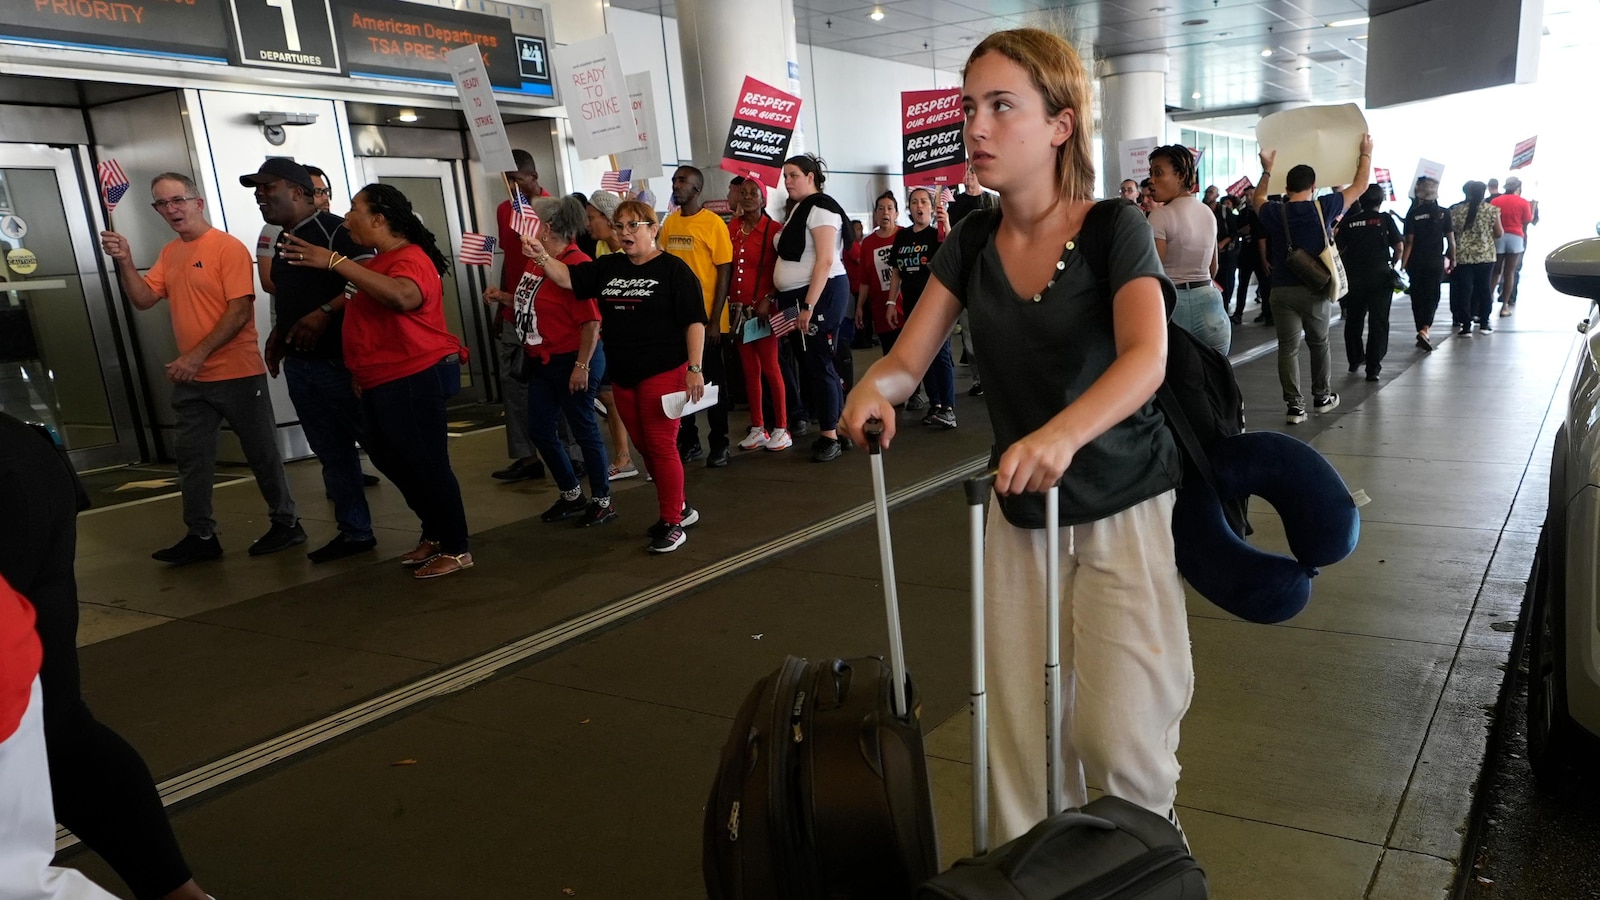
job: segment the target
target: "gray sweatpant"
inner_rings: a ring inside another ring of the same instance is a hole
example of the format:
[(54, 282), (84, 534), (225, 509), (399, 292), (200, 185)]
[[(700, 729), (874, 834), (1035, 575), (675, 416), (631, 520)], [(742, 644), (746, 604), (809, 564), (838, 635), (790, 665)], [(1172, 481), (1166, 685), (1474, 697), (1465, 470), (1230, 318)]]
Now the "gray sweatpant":
[(172, 404), (177, 419), (176, 450), (184, 519), (190, 534), (207, 539), (216, 532), (212, 501), (214, 478), (221, 425), (225, 420), (237, 435), (269, 511), (272, 523), (292, 526), (297, 520), (296, 507), (291, 495), (276, 438), (276, 428), (265, 374), (242, 378), (173, 385)]

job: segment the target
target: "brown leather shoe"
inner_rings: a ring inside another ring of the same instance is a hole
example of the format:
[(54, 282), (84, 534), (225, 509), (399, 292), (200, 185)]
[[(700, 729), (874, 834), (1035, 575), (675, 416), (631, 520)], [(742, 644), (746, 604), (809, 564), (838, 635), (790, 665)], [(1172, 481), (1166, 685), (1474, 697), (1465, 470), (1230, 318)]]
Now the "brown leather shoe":
[(422, 538), (413, 550), (402, 555), (399, 559), (401, 565), (409, 568), (423, 566), (440, 553), (440, 542)]
[(446, 576), (472, 567), (474, 563), (471, 554), (469, 552), (456, 555), (441, 553), (434, 556), (424, 564), (414, 570), (413, 576), (418, 579), (428, 579)]

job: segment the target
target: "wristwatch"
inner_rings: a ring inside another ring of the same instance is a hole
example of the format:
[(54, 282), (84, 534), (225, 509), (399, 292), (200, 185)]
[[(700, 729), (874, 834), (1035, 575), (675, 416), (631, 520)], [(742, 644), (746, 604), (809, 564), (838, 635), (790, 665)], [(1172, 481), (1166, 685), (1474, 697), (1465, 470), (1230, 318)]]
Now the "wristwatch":
[(698, 374), (702, 373), (702, 365), (690, 364), (687, 368), (688, 373)]
[(797, 304), (798, 310), (801, 311), (809, 311), (812, 309), (812, 305), (808, 303), (802, 301)]
[(323, 303), (318, 307), (321, 311), (330, 316), (334, 315), (335, 311), (331, 304), (332, 303)]

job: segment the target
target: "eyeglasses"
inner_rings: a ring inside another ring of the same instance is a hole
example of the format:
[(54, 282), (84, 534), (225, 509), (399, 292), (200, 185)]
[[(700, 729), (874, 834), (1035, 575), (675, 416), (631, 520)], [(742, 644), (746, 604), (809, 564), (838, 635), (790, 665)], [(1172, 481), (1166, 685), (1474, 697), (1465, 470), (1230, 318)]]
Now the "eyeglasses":
[(614, 221), (611, 226), (616, 230), (631, 231), (654, 224), (648, 221), (630, 221), (626, 222), (618, 221)]
[(163, 211), (169, 208), (174, 208), (184, 203), (200, 199), (199, 197), (185, 196), (183, 197), (173, 198), (155, 201), (150, 204), (152, 208), (158, 211)]
[(331, 196), (331, 188), (314, 188), (313, 192), (315, 196)]

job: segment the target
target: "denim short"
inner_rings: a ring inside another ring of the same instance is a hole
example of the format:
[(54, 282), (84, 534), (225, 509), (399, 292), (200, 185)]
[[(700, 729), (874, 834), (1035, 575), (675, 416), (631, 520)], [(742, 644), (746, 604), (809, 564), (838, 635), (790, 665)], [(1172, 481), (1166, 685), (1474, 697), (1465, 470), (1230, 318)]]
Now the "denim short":
[(1525, 252), (1525, 240), (1524, 236), (1507, 233), (1496, 239), (1495, 250), (1498, 255), (1513, 254), (1519, 254)]

